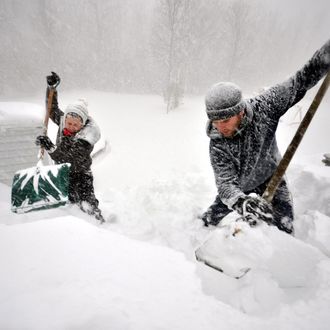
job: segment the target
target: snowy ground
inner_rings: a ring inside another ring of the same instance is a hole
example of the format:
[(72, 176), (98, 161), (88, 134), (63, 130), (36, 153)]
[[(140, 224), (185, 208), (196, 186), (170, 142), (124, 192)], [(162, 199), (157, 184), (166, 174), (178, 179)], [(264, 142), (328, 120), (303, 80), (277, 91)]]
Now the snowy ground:
[[(0, 329), (230, 329), (328, 329), (330, 302), (330, 170), (321, 161), (323, 153), (330, 152), (328, 125), (330, 121), (329, 95), (319, 110), (288, 172), (288, 178), (295, 204), (296, 217), (294, 238), (271, 227), (263, 226), (253, 229), (242, 227), (242, 233), (233, 238), (227, 236), (224, 229), (204, 228), (196, 217), (212, 202), (216, 192), (208, 156), (208, 139), (205, 134), (205, 115), (202, 97), (190, 97), (180, 109), (167, 115), (161, 99), (155, 96), (121, 95), (95, 92), (64, 93), (60, 98), (60, 107), (80, 97), (88, 98), (91, 113), (101, 127), (103, 136), (109, 143), (108, 152), (96, 158), (93, 167), (96, 191), (106, 217), (116, 216), (116, 221), (100, 226), (74, 206), (19, 215), (10, 212), (10, 187), (0, 184), (0, 261), (2, 268), (0, 275)], [(213, 247), (228, 265), (239, 261), (253, 268), (243, 279), (237, 280), (196, 262), (193, 253), (206, 239), (217, 237)], [(282, 151), (296, 130), (299, 119), (299, 107), (295, 107), (281, 122), (278, 139)], [(310, 98), (301, 104), (303, 110), (309, 106)], [(42, 98), (25, 101), (43, 104)], [(54, 136), (56, 127), (50, 127), (50, 134)]]

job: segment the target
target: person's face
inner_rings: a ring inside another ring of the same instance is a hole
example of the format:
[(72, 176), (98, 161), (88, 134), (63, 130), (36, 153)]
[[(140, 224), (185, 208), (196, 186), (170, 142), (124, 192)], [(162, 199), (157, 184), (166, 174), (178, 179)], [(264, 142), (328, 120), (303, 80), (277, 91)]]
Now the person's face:
[(67, 115), (65, 119), (65, 128), (71, 132), (71, 133), (75, 133), (79, 131), (82, 127), (83, 126), (81, 121), (79, 118), (70, 116), (71, 115)]
[(212, 125), (225, 137), (232, 137), (236, 132), (238, 128), (239, 127), (245, 111), (241, 111), (240, 113), (232, 117), (226, 119), (214, 120), (212, 121)]

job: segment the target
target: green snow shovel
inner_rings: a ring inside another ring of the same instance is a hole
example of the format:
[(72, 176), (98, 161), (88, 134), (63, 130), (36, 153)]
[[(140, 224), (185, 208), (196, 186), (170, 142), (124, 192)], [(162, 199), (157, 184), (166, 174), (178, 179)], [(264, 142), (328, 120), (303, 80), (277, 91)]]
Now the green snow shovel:
[[(66, 204), (68, 200), (68, 194), (70, 163), (55, 165), (42, 166), (42, 161), (44, 154), (44, 150), (42, 147), (39, 154), (39, 161), (36, 167), (21, 170), (15, 173), (13, 180), (11, 199), (11, 210), (16, 213), (24, 213), (35, 210), (47, 209), (61, 206)], [(47, 131), (52, 101), (56, 85), (55, 87), (50, 88), (47, 99), (46, 113), (43, 128), (43, 134), (47, 136)]]

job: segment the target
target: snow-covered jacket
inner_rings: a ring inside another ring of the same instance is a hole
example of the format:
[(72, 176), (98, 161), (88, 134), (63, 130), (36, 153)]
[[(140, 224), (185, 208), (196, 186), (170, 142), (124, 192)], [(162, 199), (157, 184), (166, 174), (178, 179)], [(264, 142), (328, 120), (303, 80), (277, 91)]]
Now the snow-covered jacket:
[[(64, 112), (59, 109), (57, 99), (57, 91), (55, 91), (52, 102), (50, 117), (53, 122), (59, 126), (56, 141), (56, 149), (49, 156), (57, 163), (62, 163), (67, 162), (71, 164), (71, 170), (75, 172), (85, 172), (91, 169), (90, 168), (92, 163), (91, 153), (95, 144), (100, 138), (100, 129), (94, 120), (89, 116), (83, 128), (73, 136), (65, 136), (63, 133), (65, 117)], [(47, 88), (47, 97), (49, 92)]]
[(210, 120), (207, 125), (207, 133), (210, 138), (210, 158), (214, 173), (219, 196), (222, 202), (230, 208), (236, 203), (239, 197), (244, 196), (246, 192), (251, 191), (266, 181), (271, 177), (281, 158), (277, 145), (275, 134), (280, 117), (290, 108), (303, 98), (308, 89), (312, 88), (330, 69), (330, 39), (322, 48), (318, 50), (304, 66), (291, 77), (282, 83), (270, 88), (259, 96), (246, 100), (247, 108), (237, 134), (231, 138), (226, 138), (213, 127)]

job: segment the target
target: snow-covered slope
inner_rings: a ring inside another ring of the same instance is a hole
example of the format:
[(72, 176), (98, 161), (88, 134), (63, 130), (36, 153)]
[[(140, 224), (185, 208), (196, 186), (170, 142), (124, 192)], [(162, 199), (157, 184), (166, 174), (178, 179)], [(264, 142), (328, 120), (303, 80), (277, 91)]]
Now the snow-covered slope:
[[(79, 92), (62, 95), (60, 105), (82, 96), (88, 98), (91, 115), (95, 117), (111, 147), (111, 151), (102, 157), (96, 158), (93, 166), (96, 192), (106, 217), (115, 214), (117, 221), (101, 226), (73, 206), (19, 215), (10, 212), (10, 187), (0, 184), (0, 261), (3, 266), (0, 277), (0, 328), (57, 329), (77, 328), (82, 329), (266, 329), (327, 329), (329, 323), (330, 293), (330, 190), (330, 168), (321, 163), (322, 153), (330, 151), (309, 147), (318, 136), (311, 136), (303, 142), (296, 162), (291, 166), (287, 174), (295, 203), (296, 219), (295, 223), (296, 239), (267, 226), (254, 230), (247, 228), (237, 240), (230, 240), (219, 252), (227, 261), (254, 258), (253, 269), (238, 281), (196, 262), (193, 253), (205, 240), (216, 235), (224, 236), (222, 229), (204, 228), (196, 216), (211, 203), (216, 193), (208, 157), (208, 140), (204, 131), (206, 118), (202, 98), (189, 98), (179, 110), (166, 115), (160, 98), (152, 96), (120, 95), (93, 92)], [(289, 117), (281, 122), (279, 141), (282, 151), (294, 129)], [(312, 131), (329, 140), (328, 133), (314, 128), (326, 117), (329, 123), (330, 114), (324, 104), (319, 110), (322, 116), (315, 118)], [(55, 134), (55, 127), (50, 127), (51, 134)]]
[[(233, 321), (227, 325), (238, 326), (234, 318), (239, 312), (204, 295), (199, 281), (194, 271), (194, 265), (186, 260), (183, 254), (168, 248), (133, 240), (107, 230), (92, 225), (72, 216), (67, 216), (14, 226), (2, 226), (0, 233), (1, 261), (6, 265), (1, 272), (1, 317), (0, 328), (29, 329), (73, 328), (98, 329), (105, 328), (120, 329), (214, 329), (218, 323), (216, 315), (220, 313)], [(199, 308), (206, 305), (210, 308)]]

